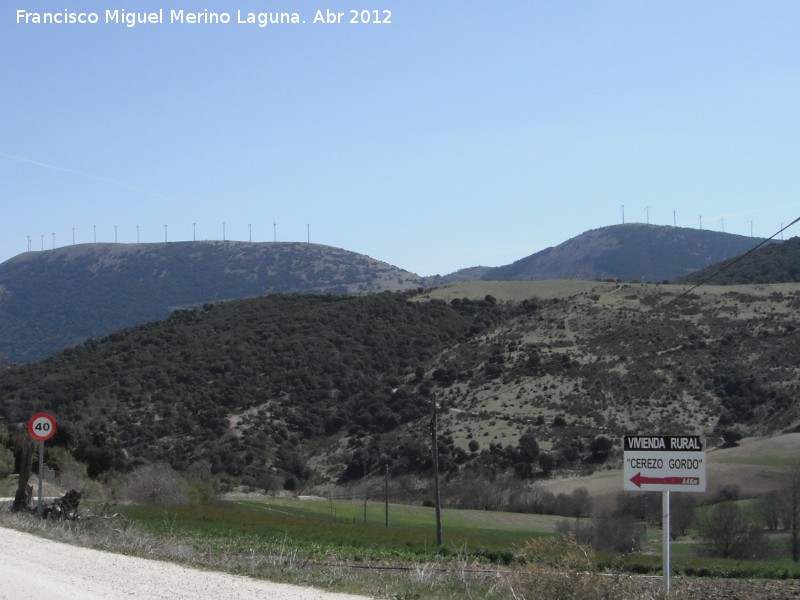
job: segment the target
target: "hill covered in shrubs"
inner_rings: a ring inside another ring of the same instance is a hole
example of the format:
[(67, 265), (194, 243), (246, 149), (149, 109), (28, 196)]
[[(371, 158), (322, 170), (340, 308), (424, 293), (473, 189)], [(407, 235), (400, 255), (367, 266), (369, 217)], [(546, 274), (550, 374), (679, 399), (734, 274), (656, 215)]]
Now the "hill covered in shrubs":
[(420, 292), (386, 293), (368, 296), (276, 295), (176, 311), (167, 320), (120, 331), (26, 366), (11, 366), (0, 372), (0, 416), (10, 431), (21, 431), (32, 413), (50, 411), (60, 423), (54, 444), (67, 448), (97, 476), (151, 462), (166, 462), (182, 472), (203, 472), (223, 485), (308, 487), (380, 477), (387, 465), (395, 477), (430, 473), (430, 425), (433, 402), (439, 405), (440, 469), (451, 481), (466, 480), (473, 498), (496, 477), (509, 475), (522, 481), (560, 471), (582, 470), (618, 460), (621, 435), (640, 432), (697, 433), (718, 441), (731, 428), (743, 434), (767, 434), (794, 429), (800, 422), (796, 405), (800, 288), (791, 285), (708, 289), (680, 297), (685, 287), (604, 282), (472, 283)]

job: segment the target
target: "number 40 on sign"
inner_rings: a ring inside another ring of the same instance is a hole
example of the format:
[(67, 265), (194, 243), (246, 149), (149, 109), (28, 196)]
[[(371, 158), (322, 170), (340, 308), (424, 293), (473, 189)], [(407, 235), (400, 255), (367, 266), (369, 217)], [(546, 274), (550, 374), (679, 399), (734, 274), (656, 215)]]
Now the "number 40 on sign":
[(29, 434), (36, 440), (43, 442), (53, 437), (56, 432), (56, 424), (55, 420), (51, 415), (44, 413), (38, 413), (29, 419), (28, 428)]

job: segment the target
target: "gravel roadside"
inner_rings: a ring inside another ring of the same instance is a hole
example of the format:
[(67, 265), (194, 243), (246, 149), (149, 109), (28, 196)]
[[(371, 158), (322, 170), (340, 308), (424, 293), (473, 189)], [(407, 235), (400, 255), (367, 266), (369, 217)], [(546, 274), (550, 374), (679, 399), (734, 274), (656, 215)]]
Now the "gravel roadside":
[(0, 600), (18, 600), (22, 598), (45, 598), (49, 600), (128, 600), (136, 599), (171, 600), (223, 599), (228, 600), (367, 600), (364, 596), (332, 593), (310, 588), (268, 582), (235, 575), (189, 568), (169, 563), (128, 556), (68, 545), (9, 529), (0, 527), (0, 546), (3, 550), (0, 560)]

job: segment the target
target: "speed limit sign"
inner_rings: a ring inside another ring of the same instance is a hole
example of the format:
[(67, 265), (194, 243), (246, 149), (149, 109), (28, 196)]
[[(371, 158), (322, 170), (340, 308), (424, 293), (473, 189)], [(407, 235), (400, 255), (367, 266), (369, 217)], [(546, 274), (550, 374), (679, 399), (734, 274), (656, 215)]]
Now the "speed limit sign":
[(56, 424), (55, 420), (51, 415), (44, 413), (38, 413), (29, 419), (28, 427), (28, 431), (33, 438), (39, 441), (43, 442), (53, 437), (56, 431)]

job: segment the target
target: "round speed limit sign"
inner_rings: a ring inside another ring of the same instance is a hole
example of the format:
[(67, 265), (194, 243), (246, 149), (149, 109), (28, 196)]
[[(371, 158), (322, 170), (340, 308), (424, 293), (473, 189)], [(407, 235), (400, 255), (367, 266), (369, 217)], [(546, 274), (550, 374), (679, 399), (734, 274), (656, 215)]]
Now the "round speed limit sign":
[(29, 419), (28, 427), (28, 431), (33, 438), (39, 441), (45, 441), (53, 437), (56, 431), (56, 424), (55, 420), (51, 415), (44, 413), (38, 413)]

